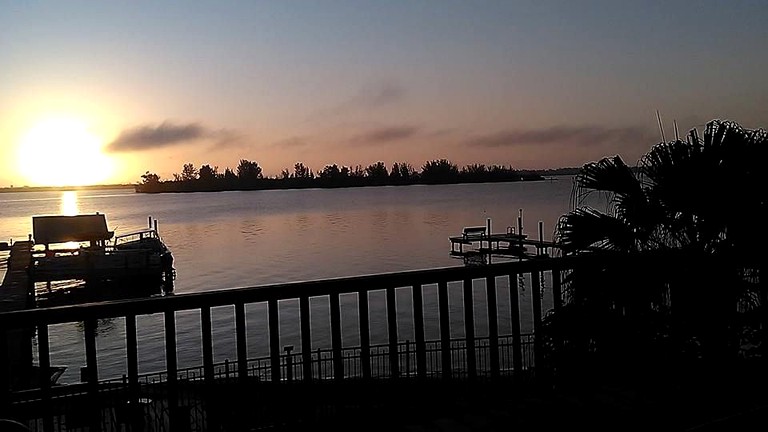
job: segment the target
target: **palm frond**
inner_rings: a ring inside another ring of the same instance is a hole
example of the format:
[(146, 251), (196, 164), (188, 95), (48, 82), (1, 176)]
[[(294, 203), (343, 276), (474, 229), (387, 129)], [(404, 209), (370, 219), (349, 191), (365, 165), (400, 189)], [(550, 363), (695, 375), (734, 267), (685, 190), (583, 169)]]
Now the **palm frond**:
[(558, 222), (557, 235), (558, 246), (566, 253), (593, 250), (599, 250), (629, 252), (636, 249), (632, 230), (625, 224), (621, 220), (588, 207), (576, 209), (561, 217)]

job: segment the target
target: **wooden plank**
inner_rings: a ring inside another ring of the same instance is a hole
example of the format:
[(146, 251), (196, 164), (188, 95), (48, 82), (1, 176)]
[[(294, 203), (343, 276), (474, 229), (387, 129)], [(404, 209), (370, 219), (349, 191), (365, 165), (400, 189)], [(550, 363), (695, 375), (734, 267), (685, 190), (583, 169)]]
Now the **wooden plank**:
[(563, 301), (562, 290), (562, 281), (561, 270), (557, 267), (552, 269), (553, 298), (553, 307), (556, 313), (558, 311), (562, 308)]
[(450, 325), (449, 307), (447, 285), (445, 281), (438, 282), (438, 293), (439, 315), (440, 325), (441, 353), (442, 375), (444, 379), (450, 379), (452, 376), (452, 365)]
[(278, 307), (278, 299), (272, 299), (268, 301), (268, 317), (270, 341), (271, 380), (276, 383), (281, 381), (280, 358), (281, 354), (280, 339)]
[(426, 352), (423, 304), (423, 289), (422, 285), (416, 285), (412, 287), (413, 302), (414, 330), (416, 350), (416, 368), (417, 376), (422, 379), (426, 377)]
[(313, 378), (312, 375), (312, 356), (311, 352), (312, 348), (311, 337), (311, 325), (310, 304), (308, 296), (302, 296), (299, 298), (300, 310), (300, 325), (301, 333), (303, 378), (306, 383), (311, 383)]
[(541, 291), (540, 272), (533, 272), (531, 275), (532, 293), (531, 291), (532, 301), (532, 307), (534, 338), (534, 359), (536, 370), (540, 370), (543, 362), (542, 349), (542, 328)]
[(391, 287), (386, 289), (386, 302), (388, 329), (389, 349), (390, 369), (392, 378), (399, 378), (399, 367), (398, 336), (396, 304), (395, 288)]
[(340, 299), (339, 294), (332, 294), (330, 297), (330, 307), (331, 331), (333, 358), (334, 378), (336, 381), (340, 381), (344, 379), (344, 370), (342, 345), (341, 322)]
[(211, 308), (205, 307), (200, 309), (201, 317), (201, 336), (203, 356), (203, 370), (205, 381), (211, 385), (214, 381), (213, 350), (212, 333)]
[(164, 314), (166, 353), (166, 365), (168, 393), (168, 406), (170, 429), (175, 430), (185, 420), (178, 415), (179, 411), (178, 406), (178, 373), (175, 311), (168, 310)]
[(49, 378), (51, 376), (50, 361), (49, 334), (47, 325), (40, 325), (37, 329), (39, 368), (39, 374), (40, 386), (42, 397), (42, 410), (44, 430), (49, 431), (53, 431), (53, 420), (51, 408), (51, 382)]
[(491, 377), (498, 378), (500, 372), (498, 334), (498, 315), (497, 300), (496, 281), (495, 277), (487, 277), (486, 282), (487, 310), (489, 334), (489, 348)]
[(512, 331), (512, 352), (514, 372), (514, 376), (518, 378), (522, 377), (523, 370), (521, 330), (519, 300), (519, 296), (518, 275), (512, 272), (509, 276), (510, 308), (510, 319)]
[(464, 279), (463, 284), (464, 312), (466, 348), (467, 368), (468, 378), (471, 380), (476, 379), (477, 375), (476, 360), (475, 337), (474, 311), (473, 292), (473, 283), (472, 279)]
[(370, 346), (369, 303), (368, 293), (365, 289), (358, 292), (358, 304), (359, 326), (361, 349), (361, 363), (362, 375), (364, 379), (371, 379)]

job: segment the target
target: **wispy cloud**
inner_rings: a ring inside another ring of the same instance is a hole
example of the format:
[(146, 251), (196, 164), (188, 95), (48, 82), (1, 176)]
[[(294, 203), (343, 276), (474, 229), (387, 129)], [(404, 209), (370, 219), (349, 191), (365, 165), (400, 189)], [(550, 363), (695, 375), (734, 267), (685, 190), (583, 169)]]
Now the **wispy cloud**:
[(320, 120), (353, 112), (363, 110), (373, 110), (397, 104), (405, 98), (407, 94), (407, 90), (395, 81), (383, 81), (361, 87), (358, 91), (336, 105), (321, 109), (310, 116), (307, 120)]
[(284, 149), (289, 148), (296, 148), (303, 147), (307, 145), (307, 141), (300, 137), (289, 137), (291, 138), (284, 139), (271, 144), (275, 147)]
[(230, 131), (222, 130), (213, 130), (196, 123), (176, 124), (166, 121), (156, 125), (145, 125), (123, 130), (116, 139), (107, 146), (107, 150), (115, 152), (126, 151), (148, 150), (186, 144), (200, 140), (216, 140), (216, 146), (229, 146), (240, 138)]
[(371, 144), (388, 143), (402, 140), (413, 137), (419, 133), (419, 128), (411, 125), (401, 125), (397, 126), (381, 127), (367, 131), (353, 138), (352, 141), (358, 143), (366, 143)]
[(573, 146), (586, 147), (600, 146), (606, 144), (620, 144), (627, 141), (647, 140), (650, 135), (646, 129), (638, 127), (607, 128), (599, 126), (585, 125), (587, 126), (559, 126), (535, 129), (518, 129), (502, 131), (492, 134), (476, 137), (468, 140), (467, 144), (474, 146), (487, 147), (510, 147), (528, 145), (560, 145), (565, 144)]

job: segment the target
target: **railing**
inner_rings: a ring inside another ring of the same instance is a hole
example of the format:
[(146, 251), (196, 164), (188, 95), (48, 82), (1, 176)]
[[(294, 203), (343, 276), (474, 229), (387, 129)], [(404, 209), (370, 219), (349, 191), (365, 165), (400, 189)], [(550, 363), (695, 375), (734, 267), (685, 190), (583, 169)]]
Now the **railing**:
[[(157, 430), (175, 429), (174, 424), (202, 430), (213, 424), (210, 384), (269, 385), (270, 391), (289, 383), (368, 382), (379, 379), (430, 378), (473, 380), (494, 379), (504, 376), (522, 378), (533, 373), (541, 351), (541, 340), (536, 337), (542, 326), (541, 285), (545, 272), (550, 277), (554, 309), (561, 306), (561, 272), (583, 262), (583, 257), (537, 259), (473, 267), (461, 267), (333, 279), (149, 298), (18, 311), (0, 314), (0, 329), (36, 329), (40, 376), (48, 376), (51, 370), (48, 328), (53, 324), (83, 322), (86, 365), (83, 372), (84, 384), (53, 386), (43, 379), (39, 389), (22, 392), (10, 392), (8, 376), (2, 373), (0, 416), (20, 418), (36, 430), (70, 430), (80, 423), (91, 430), (141, 430), (141, 423), (151, 417)], [(124, 318), (127, 373), (121, 380), (99, 380), (97, 364), (96, 329), (97, 319)], [(165, 372), (149, 375), (139, 375), (137, 315), (164, 314)], [(200, 367), (181, 369), (177, 365), (176, 311), (200, 310), (202, 356)], [(211, 309), (220, 306), (234, 306), (236, 358), (233, 362), (214, 363)], [(269, 336), (269, 356), (255, 359), (248, 357), (245, 305), (266, 302), (268, 318), (265, 331)], [(282, 346), (278, 316), (278, 301), (298, 299), (301, 343), (295, 350)], [(310, 321), (310, 298), (325, 297), (329, 303), (331, 348), (314, 349)], [(357, 294), (359, 346), (343, 346), (340, 301), (341, 294)], [(384, 290), (388, 343), (374, 346), (371, 342), (369, 292)], [(425, 285), (437, 285), (439, 320), (439, 340), (425, 340), (423, 289)], [(406, 287), (412, 294), (413, 341), (403, 341), (398, 335), (398, 320), (395, 290)], [(462, 282), (463, 338), (453, 338), (447, 284)], [(518, 277), (525, 274), (530, 278), (530, 297), (532, 305), (532, 335), (522, 334)], [(475, 280), (484, 280), (488, 336), (477, 337), (473, 285)], [(500, 277), (508, 282), (510, 303), (509, 316), (499, 317), (497, 303), (497, 281)], [(9, 363), (8, 342), (5, 331), (0, 333), (0, 371), (6, 371)], [(87, 401), (92, 407), (87, 413), (66, 411), (78, 401)], [(509, 320), (511, 335), (499, 335), (499, 320)], [(130, 411), (128, 423), (123, 420), (125, 409)]]

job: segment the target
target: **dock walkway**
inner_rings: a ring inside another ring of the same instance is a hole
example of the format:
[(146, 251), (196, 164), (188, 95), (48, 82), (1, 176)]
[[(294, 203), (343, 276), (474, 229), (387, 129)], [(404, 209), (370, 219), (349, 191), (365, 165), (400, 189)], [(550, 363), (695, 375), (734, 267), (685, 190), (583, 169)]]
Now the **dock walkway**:
[[(31, 260), (32, 241), (17, 241), (12, 245), (8, 259), (7, 270), (0, 289), (0, 313), (26, 309), (30, 304), (32, 300), (30, 289), (30, 280), (27, 270)], [(0, 347), (10, 353), (7, 365), (0, 365), (0, 380), (7, 382), (14, 388), (24, 385), (28, 385), (32, 371), (32, 347), (30, 330), (24, 329), (5, 331), (0, 330), (0, 341), (5, 341), (5, 346)]]

